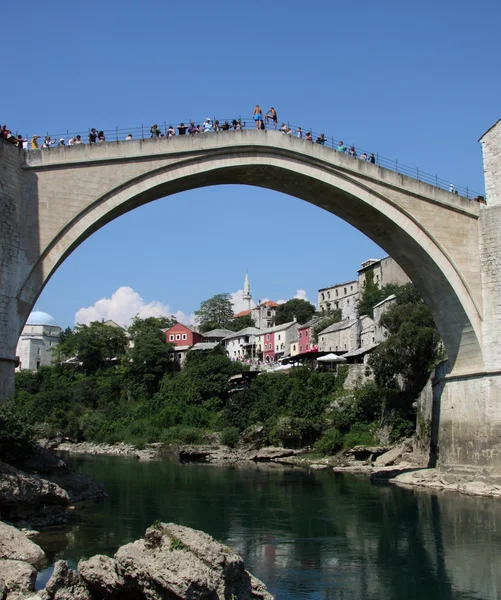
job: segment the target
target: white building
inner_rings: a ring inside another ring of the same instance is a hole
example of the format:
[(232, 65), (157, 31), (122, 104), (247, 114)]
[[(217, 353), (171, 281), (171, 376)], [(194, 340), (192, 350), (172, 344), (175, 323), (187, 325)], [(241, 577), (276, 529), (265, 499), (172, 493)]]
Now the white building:
[(254, 327), (249, 327), (237, 332), (233, 332), (225, 338), (223, 342), (226, 348), (228, 355), (231, 360), (241, 360), (245, 358), (255, 358), (255, 354), (256, 336), (260, 334), (260, 330)]
[(21, 333), (17, 346), (16, 353), (19, 358), (19, 369), (31, 370), (35, 371), (41, 366), (48, 366), (53, 363), (54, 357), (52, 349), (59, 344), (60, 335), (62, 330), (52, 316), (44, 312), (38, 311), (33, 311), (29, 317)]
[(357, 311), (359, 284), (358, 280), (354, 280), (323, 288), (318, 290), (318, 302), (319, 312), (324, 313), (333, 312), (340, 309), (342, 313), (342, 319), (352, 319), (356, 317)]
[(360, 335), (360, 320), (356, 318), (354, 319), (347, 319), (329, 326), (318, 334), (318, 351), (325, 352), (344, 353), (353, 351), (359, 347)]

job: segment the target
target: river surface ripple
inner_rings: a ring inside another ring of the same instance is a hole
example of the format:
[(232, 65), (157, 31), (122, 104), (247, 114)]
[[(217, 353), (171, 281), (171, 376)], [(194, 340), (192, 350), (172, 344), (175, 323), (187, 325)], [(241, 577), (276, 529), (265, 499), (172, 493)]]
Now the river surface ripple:
[[(79, 559), (96, 554), (113, 555), (119, 546), (138, 539), (155, 520), (170, 521), (202, 530), (232, 547), (243, 556), (248, 569), (265, 583), (278, 600), (384, 599), (431, 600), (495, 599), (501, 596), (501, 500), (402, 489), (392, 485), (372, 485), (367, 478), (323, 471), (310, 471), (276, 465), (225, 467), (188, 464), (183, 465), (171, 460), (140, 462), (135, 459), (111, 457), (82, 457), (70, 459), (79, 472), (87, 473), (105, 485), (108, 499), (74, 511), (71, 528), (63, 532), (44, 533), (37, 541), (48, 553), (51, 560), (66, 559), (75, 567)], [(50, 573), (49, 568), (39, 576), (37, 587), (42, 588)]]

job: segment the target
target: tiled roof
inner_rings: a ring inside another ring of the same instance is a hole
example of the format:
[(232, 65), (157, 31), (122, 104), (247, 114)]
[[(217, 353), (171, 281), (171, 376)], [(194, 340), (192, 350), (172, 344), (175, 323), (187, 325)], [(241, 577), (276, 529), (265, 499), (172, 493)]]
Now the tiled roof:
[(223, 338), (227, 336), (232, 333), (234, 333), (230, 330), (226, 329), (213, 329), (213, 330), (202, 333), (203, 337), (208, 338), (215, 337), (219, 338)]
[(285, 329), (287, 329), (293, 325), (298, 323), (296, 321), (293, 321), (286, 323), (274, 326), (274, 327), (263, 329), (258, 332), (261, 334), (266, 334), (284, 330)]
[(191, 347), (191, 350), (211, 350), (220, 344), (217, 342), (199, 342)]
[(323, 317), (317, 316), (315, 316), (305, 323), (301, 325), (299, 325), (298, 329), (304, 329), (312, 326)]
[(373, 344), (356, 349), (347, 353), (343, 354), (343, 358), (359, 356), (364, 354), (370, 352), (380, 344), (377, 343), (373, 343)]
[(319, 332), (318, 336), (331, 333), (345, 329), (350, 327), (357, 323), (357, 319), (347, 319), (331, 325), (324, 330)]
[(260, 334), (262, 330), (259, 329), (255, 327), (248, 327), (236, 332), (230, 332), (230, 334), (223, 339), (228, 340), (248, 335), (255, 335)]
[(249, 315), (251, 314), (251, 310), (245, 310), (233, 315), (234, 317), (235, 318)]

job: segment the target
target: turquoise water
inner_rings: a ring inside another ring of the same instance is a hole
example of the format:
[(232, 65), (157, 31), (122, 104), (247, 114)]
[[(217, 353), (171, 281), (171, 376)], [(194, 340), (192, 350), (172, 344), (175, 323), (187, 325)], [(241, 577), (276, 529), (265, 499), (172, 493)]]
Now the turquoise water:
[[(230, 545), (243, 556), (248, 569), (265, 583), (278, 600), (412, 599), (435, 600), (495, 599), (501, 596), (501, 501), (405, 490), (392, 486), (373, 485), (366, 478), (323, 471), (309, 471), (272, 465), (231, 468), (189, 464), (181, 465), (174, 461), (140, 462), (134, 459), (93, 457), (71, 460), (76, 467), (104, 484), (108, 499), (79, 509), (72, 515), (72, 527), (68, 532), (42, 536), (40, 542), (53, 560), (64, 558), (75, 564), (80, 558), (99, 553), (112, 555), (120, 545), (137, 539), (154, 520), (172, 521), (201, 530)], [(49, 572), (40, 578), (41, 586)]]

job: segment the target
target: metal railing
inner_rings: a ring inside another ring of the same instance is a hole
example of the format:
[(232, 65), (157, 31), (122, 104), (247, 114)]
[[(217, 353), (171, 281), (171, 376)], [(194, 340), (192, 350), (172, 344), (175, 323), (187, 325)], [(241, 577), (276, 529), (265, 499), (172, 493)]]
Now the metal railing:
[[(430, 174), (417, 167), (411, 167), (401, 162), (397, 159), (390, 159), (374, 152), (374, 164), (379, 166), (456, 194), (466, 198), (484, 202), (483, 196), (467, 186), (456, 185), (436, 174)], [(130, 139), (148, 139), (153, 136), (150, 132), (151, 125), (142, 124), (138, 126), (126, 128), (116, 126), (115, 128), (101, 130), (96, 128), (96, 131), (103, 131), (106, 142), (115, 142), (124, 141), (130, 135)], [(62, 138), (67, 142), (80, 134), (83, 143), (87, 144), (90, 130), (81, 131), (67, 131), (52, 134), (47, 133), (56, 144)], [(284, 124), (287, 129), (287, 134), (299, 138), (298, 131), (302, 131), (302, 138), (305, 139), (308, 132), (312, 135), (312, 143), (319, 143), (318, 140), (322, 134), (311, 129), (293, 125), (288, 122)], [(214, 117), (210, 118), (214, 125), (217, 120), (220, 128), (226, 121), (230, 126), (230, 131), (233, 131), (233, 120), (240, 120), (246, 129), (256, 128), (255, 122), (252, 117), (244, 117), (240, 116), (220, 119)], [(368, 158), (372, 152), (353, 144), (345, 144), (347, 149), (354, 148), (356, 155), (352, 159), (359, 160), (365, 154)], [(172, 124), (178, 136), (177, 123), (164, 121), (157, 124), (160, 131), (160, 136), (168, 137), (168, 129)], [(341, 142), (332, 136), (325, 136), (324, 146), (330, 148), (337, 152)], [(202, 134), (205, 121), (188, 119), (187, 121), (179, 121), (188, 127), (192, 124), (199, 126)], [(266, 130), (274, 129), (271, 121), (264, 126)], [(26, 135), (25, 137), (28, 141), (28, 151), (31, 147), (30, 142), (32, 136)], [(43, 137), (39, 138), (39, 146), (43, 145)], [(277, 131), (281, 130), (281, 121), (277, 125)], [(229, 131), (220, 131), (221, 134), (227, 134)], [(189, 135), (187, 130), (185, 135)]]

